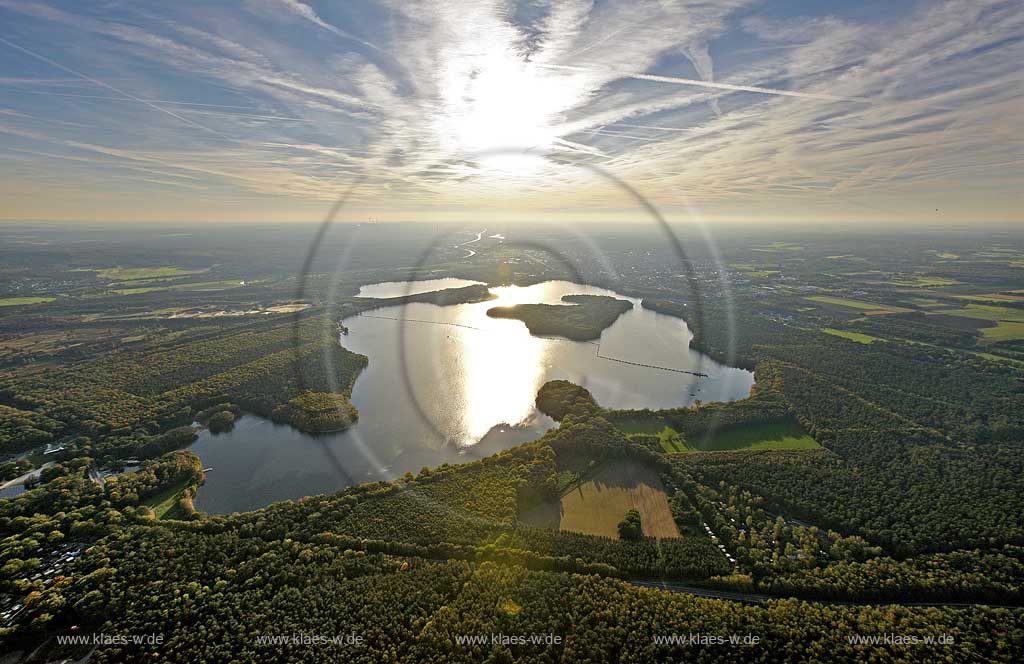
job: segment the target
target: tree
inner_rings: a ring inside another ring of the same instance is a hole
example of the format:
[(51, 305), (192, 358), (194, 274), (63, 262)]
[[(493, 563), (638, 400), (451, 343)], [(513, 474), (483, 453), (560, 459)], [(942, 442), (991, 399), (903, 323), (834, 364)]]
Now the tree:
[(642, 539), (642, 531), (641, 516), (637, 510), (629, 510), (622, 521), (618, 525), (618, 530), (620, 539), (634, 541)]

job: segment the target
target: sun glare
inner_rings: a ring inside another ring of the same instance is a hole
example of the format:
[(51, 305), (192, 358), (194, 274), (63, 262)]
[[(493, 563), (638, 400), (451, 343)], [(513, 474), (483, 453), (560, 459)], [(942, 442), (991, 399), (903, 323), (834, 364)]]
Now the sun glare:
[(557, 136), (556, 123), (560, 109), (565, 108), (567, 93), (548, 72), (533, 65), (505, 44), (486, 43), (481, 40), (460, 48), (447, 58), (442, 77), (441, 104), (436, 127), (442, 150), (451, 157), (474, 161), (486, 171), (495, 171), (505, 175), (523, 175), (542, 167), (547, 162), (541, 157), (554, 149)]

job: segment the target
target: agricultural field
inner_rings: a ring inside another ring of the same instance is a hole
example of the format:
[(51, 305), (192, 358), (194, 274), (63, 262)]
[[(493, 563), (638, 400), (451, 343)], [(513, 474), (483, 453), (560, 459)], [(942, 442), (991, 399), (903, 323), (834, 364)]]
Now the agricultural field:
[(749, 271), (743, 271), (743, 275), (749, 278), (762, 279), (770, 277), (777, 274), (781, 274), (781, 270), (751, 270)]
[(249, 282), (233, 280), (221, 280), (223, 281), (199, 282), (175, 283), (162, 285), (146, 286), (135, 288), (119, 288), (111, 289), (111, 292), (123, 295), (130, 295), (154, 292), (187, 290), (192, 291), (215, 291), (228, 289), (246, 285)]
[(33, 297), (27, 296), (25, 297), (18, 297), (0, 298), (0, 307), (29, 305), (46, 303), (54, 300), (54, 297)]
[(866, 334), (829, 328), (824, 328), (822, 331), (828, 334), (864, 344), (868, 344), (884, 339)]
[(1002, 306), (972, 303), (961, 309), (947, 309), (936, 313), (943, 315), (943, 320), (947, 320), (951, 317), (967, 321), (978, 321), (977, 329), (981, 332), (983, 341), (993, 342), (1024, 339), (1024, 309), (1018, 309)]
[(929, 277), (916, 275), (909, 278), (903, 278), (893, 279), (886, 283), (894, 285), (905, 286), (917, 288), (935, 287), (944, 286), (957, 285), (962, 282), (953, 279), (938, 277)]
[(821, 304), (835, 306), (850, 309), (860, 310), (869, 315), (878, 315), (900, 313), (906, 313), (913, 310), (907, 308), (857, 300), (853, 299), (829, 296), (810, 296), (803, 299)]
[(751, 251), (764, 252), (802, 251), (806, 248), (805, 247), (792, 242), (775, 241), (766, 245), (762, 245), (752, 248)]
[(981, 332), (983, 336), (983, 340), (992, 342), (1024, 339), (1024, 322), (1018, 322), (998, 321), (995, 327), (982, 328)]
[(995, 322), (999, 321), (1016, 322), (1024, 322), (1024, 309), (1015, 309), (1003, 306), (972, 303), (961, 309), (948, 309), (937, 312), (943, 314)]
[(1004, 293), (988, 293), (986, 294), (964, 295), (956, 295), (950, 296), (956, 299), (978, 302), (1024, 302), (1024, 296), (1018, 294)]
[(157, 267), (128, 268), (116, 267), (95, 270), (97, 278), (113, 281), (131, 281), (164, 278), (182, 277), (207, 272), (210, 268), (196, 269), (186, 269), (170, 266)]
[(572, 490), (561, 499), (560, 510), (559, 530), (618, 538), (618, 524), (630, 509), (640, 511), (643, 535), (662, 538), (679, 538), (679, 532), (672, 516), (662, 482), (650, 467), (635, 461), (611, 461), (602, 466), (590, 479)]

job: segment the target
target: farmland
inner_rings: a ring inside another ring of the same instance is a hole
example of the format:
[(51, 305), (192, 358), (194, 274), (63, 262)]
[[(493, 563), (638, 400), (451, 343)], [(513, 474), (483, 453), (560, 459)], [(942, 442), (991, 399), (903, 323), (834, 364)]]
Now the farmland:
[(661, 537), (678, 537), (679, 533), (671, 514), (663, 485), (655, 472), (643, 464), (633, 461), (606, 462), (590, 479), (571, 491), (560, 500), (561, 514), (558, 530), (578, 532), (614, 538), (618, 537), (617, 526), (627, 511), (634, 509), (640, 512), (644, 536)]
[(869, 315), (904, 313), (912, 310), (906, 308), (846, 298), (830, 296), (810, 296), (805, 298), (806, 300), (826, 305), (830, 305), (850, 309), (860, 310)]
[(246, 285), (246, 282), (234, 280), (223, 280), (219, 281), (178, 283), (127, 288), (119, 288), (111, 289), (111, 292), (123, 295), (130, 295), (154, 292), (187, 290), (192, 291), (215, 291), (228, 289)]
[(992, 321), (1024, 322), (1024, 310), (1002, 306), (979, 304), (972, 303), (961, 309), (944, 310), (939, 313), (962, 317)]
[(0, 298), (0, 307), (40, 304), (53, 301), (56, 298), (50, 297), (8, 297), (6, 298)]
[(163, 266), (161, 267), (147, 267), (131, 268), (113, 267), (96, 270), (96, 276), (101, 279), (113, 281), (128, 281), (183, 277), (206, 272), (209, 268), (199, 269), (184, 269), (172, 266)]
[(867, 344), (880, 340), (880, 338), (861, 333), (847, 331), (830, 328), (824, 328), (822, 331), (828, 334), (860, 343)]
[(979, 327), (983, 340), (988, 343), (1024, 339), (1024, 309), (1017, 309), (1005, 306), (972, 303), (961, 309), (943, 310), (939, 313), (948, 316), (986, 322)]

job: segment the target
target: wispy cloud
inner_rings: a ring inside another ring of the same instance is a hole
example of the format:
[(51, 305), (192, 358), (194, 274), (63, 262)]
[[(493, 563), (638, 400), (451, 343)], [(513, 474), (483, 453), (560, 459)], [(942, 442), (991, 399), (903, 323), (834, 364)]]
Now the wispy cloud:
[[(42, 181), (54, 187), (54, 200), (87, 195), (102, 201), (144, 192), (157, 217), (180, 207), (181, 190), (197, 191), (210, 210), (220, 202), (235, 215), (249, 201), (261, 201), (252, 212), (298, 210), (308, 217), (358, 179), (364, 182), (354, 202), (381, 218), (419, 216), (426, 207), (472, 209), (513, 199), (517, 209), (583, 214), (621, 207), (616, 193), (580, 164), (606, 169), (625, 179), (670, 212), (694, 204), (713, 216), (831, 217), (864, 213), (910, 218), (938, 207), (1006, 216), (1019, 201), (1024, 10), (1017, 3), (993, 0), (952, 0), (888, 9), (885, 16), (808, 14), (779, 18), (752, 1), (637, 2), (453, 0), (443, 3), (390, 0), (356, 5), (297, 0), (263, 0), (195, 6), (60, 6), (24, 0), (0, 0), (0, 49), (8, 53), (0, 70), (0, 147), (20, 165), (0, 174), (34, 192)], [(47, 216), (47, 196), (11, 204), (8, 216)]]

